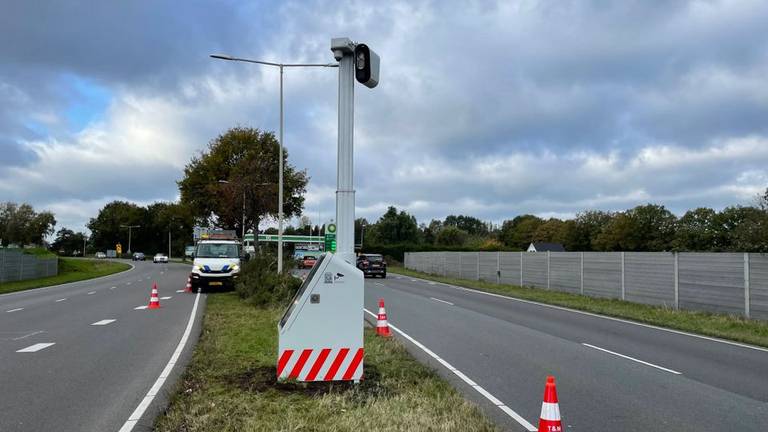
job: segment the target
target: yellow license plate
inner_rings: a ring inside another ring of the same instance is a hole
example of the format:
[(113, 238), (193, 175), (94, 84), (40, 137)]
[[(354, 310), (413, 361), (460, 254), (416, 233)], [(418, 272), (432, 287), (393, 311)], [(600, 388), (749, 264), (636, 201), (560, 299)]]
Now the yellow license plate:
[(224, 284), (221, 282), (209, 282), (209, 285), (212, 286), (221, 286)]

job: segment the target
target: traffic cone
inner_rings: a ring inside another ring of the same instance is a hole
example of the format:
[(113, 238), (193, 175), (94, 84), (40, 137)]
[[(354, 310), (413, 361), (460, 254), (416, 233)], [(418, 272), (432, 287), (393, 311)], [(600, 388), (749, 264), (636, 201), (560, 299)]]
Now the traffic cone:
[(390, 337), (392, 336), (390, 332), (387, 320), (387, 317), (384, 304), (384, 300), (380, 298), (379, 303), (379, 309), (377, 319), (377, 335), (384, 337)]
[(148, 309), (156, 309), (161, 307), (160, 304), (158, 294), (157, 284), (153, 283), (150, 300), (148, 307)]
[(186, 293), (192, 293), (191, 277), (188, 277), (188, 279), (186, 283), (185, 290)]
[(562, 432), (562, 427), (554, 376), (548, 376), (546, 382), (543, 402), (540, 417), (538, 431), (541, 432)]

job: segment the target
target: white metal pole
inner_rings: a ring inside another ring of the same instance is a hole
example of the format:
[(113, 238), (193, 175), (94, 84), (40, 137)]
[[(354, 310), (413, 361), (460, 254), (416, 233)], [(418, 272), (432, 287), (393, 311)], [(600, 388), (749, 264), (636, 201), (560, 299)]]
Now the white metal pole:
[(169, 262), (171, 258), (171, 249), (172, 239), (171, 228), (169, 228), (168, 253), (168, 258)]
[(344, 53), (339, 62), (338, 127), (338, 156), (336, 204), (337, 210), (336, 220), (337, 224), (337, 253), (345, 260), (354, 265), (355, 261), (354, 250), (354, 238), (355, 194), (353, 186), (353, 139), (354, 117), (354, 89), (355, 75), (353, 53)]
[(277, 269), (278, 273), (282, 273), (283, 265), (283, 155), (284, 137), (283, 133), (284, 125), (284, 114), (283, 83), (283, 67), (282, 64), (279, 68), (280, 72), (280, 115), (279, 148), (279, 172), (278, 203), (278, 256)]
[(242, 240), (244, 243), (246, 231), (245, 223), (246, 225), (246, 196), (245, 187), (243, 190), (243, 205), (242, 226)]

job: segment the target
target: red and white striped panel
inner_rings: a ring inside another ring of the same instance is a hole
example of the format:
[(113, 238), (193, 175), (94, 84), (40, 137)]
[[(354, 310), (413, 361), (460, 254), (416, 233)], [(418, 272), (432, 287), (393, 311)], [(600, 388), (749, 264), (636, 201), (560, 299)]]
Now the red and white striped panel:
[(277, 372), (278, 379), (295, 379), (301, 381), (327, 381), (360, 380), (362, 376), (364, 352), (363, 348), (352, 349), (348, 348), (307, 349), (299, 350), (287, 349), (281, 352), (278, 359)]

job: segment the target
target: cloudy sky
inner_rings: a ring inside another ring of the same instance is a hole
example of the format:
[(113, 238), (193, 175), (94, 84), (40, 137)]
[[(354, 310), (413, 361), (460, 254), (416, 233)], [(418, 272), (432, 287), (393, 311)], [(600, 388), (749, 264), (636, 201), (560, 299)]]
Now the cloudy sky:
[[(176, 184), (187, 161), (216, 135), (234, 125), (278, 129), (278, 76), (276, 71), (252, 65), (211, 60), (208, 54), (221, 53), (282, 62), (331, 62), (330, 38), (344, 35), (369, 45), (381, 55), (381, 84), (374, 90), (356, 86), (356, 168), (357, 214), (374, 220), (390, 205), (405, 208), (423, 221), (459, 212), (498, 222), (522, 213), (567, 217), (585, 209), (619, 210), (647, 202), (662, 203), (679, 215), (691, 207), (748, 204), (768, 183), (768, 4), (764, 1), (474, 1), (299, 2), (291, 1), (7, 1), (0, 18), (0, 201), (23, 201), (55, 212), (61, 226), (79, 229), (108, 201), (122, 199), (142, 203), (178, 198)], [(307, 69), (286, 71), (286, 145), (292, 163), (311, 175), (306, 211), (314, 222), (334, 214), (337, 69)]]

